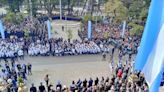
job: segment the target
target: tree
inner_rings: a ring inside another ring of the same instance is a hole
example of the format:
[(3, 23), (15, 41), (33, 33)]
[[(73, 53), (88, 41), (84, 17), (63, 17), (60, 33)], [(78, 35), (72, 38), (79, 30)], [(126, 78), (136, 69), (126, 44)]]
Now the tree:
[[(27, 10), (29, 14), (32, 12), (32, 16), (36, 17), (35, 16), (37, 15), (38, 5), (38, 0), (26, 0), (25, 4), (27, 5)], [(31, 2), (30, 3), (30, 1), (31, 1)]]
[(124, 6), (127, 7), (128, 10), (131, 4), (134, 0), (121, 0)]
[(150, 0), (108, 0), (106, 3), (105, 7), (105, 11), (107, 15), (107, 16), (114, 17), (115, 22), (116, 21), (119, 20), (123, 21), (121, 20), (127, 20), (127, 22), (131, 22), (127, 25), (131, 27), (130, 31), (131, 35), (141, 35), (141, 34), (143, 31), (145, 22), (147, 18), (148, 12), (148, 8), (150, 4)]
[(44, 7), (47, 11), (48, 12), (48, 16), (51, 16), (52, 14), (52, 12), (56, 5), (59, 5), (59, 0), (40, 0), (40, 4), (44, 6)]
[(37, 0), (31, 0), (32, 4), (32, 12), (33, 16), (36, 16), (38, 8), (37, 7)]
[(133, 22), (131, 22), (127, 25), (131, 27), (133, 27), (129, 30), (131, 35), (136, 35), (140, 36), (144, 29), (144, 27), (140, 25)]
[(5, 22), (9, 22), (14, 24), (18, 24), (22, 22), (24, 18), (25, 15), (22, 13), (18, 13), (8, 12), (6, 16), (4, 18)]
[(8, 10), (15, 13), (18, 12), (20, 12), (20, 7), (21, 7), (23, 2), (25, 1), (23, 0), (0, 0), (0, 1), (2, 4), (2, 5), (10, 7), (8, 9)]
[(143, 8), (141, 11), (139, 18), (140, 20), (145, 21), (146, 21), (148, 13), (148, 8)]
[(68, 15), (72, 15), (73, 10), (73, 6), (75, 6), (75, 5), (77, 1), (78, 0), (67, 0), (67, 7)]
[(131, 5), (130, 3), (128, 14), (129, 12), (129, 17), (131, 17), (131, 19), (134, 19), (137, 20), (135, 19), (139, 20), (145, 18), (143, 19), (147, 18), (148, 9), (150, 4), (150, 0), (133, 0), (135, 1), (131, 2)]
[(107, 16), (114, 17), (114, 18), (116, 21), (119, 20), (126, 20), (127, 18), (127, 14), (128, 10), (127, 9), (120, 0), (108, 0), (108, 1), (105, 5), (105, 11)]

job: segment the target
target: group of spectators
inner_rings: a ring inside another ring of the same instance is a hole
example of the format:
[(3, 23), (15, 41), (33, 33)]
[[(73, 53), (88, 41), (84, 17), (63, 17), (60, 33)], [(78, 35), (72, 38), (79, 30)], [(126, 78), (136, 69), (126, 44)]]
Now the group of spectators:
[[(128, 53), (132, 53), (130, 54), (138, 53), (136, 52), (137, 50), (140, 42), (140, 38), (142, 37), (135, 35), (130, 35), (130, 32), (129, 32), (127, 27), (126, 30), (123, 36), (122, 35), (122, 27), (121, 29), (120, 25), (116, 24), (107, 24), (99, 23), (97, 24), (93, 24), (92, 31), (92, 39), (101, 40), (103, 42), (105, 42), (105, 44), (109, 43), (117, 48), (121, 49), (125, 54)], [(82, 39), (87, 37), (87, 25), (84, 25), (83, 30), (84, 31), (79, 31), (79, 35)]]
[[(10, 39), (0, 40), (0, 60), (4, 60), (5, 61), (9, 59), (13, 60), (24, 59), (25, 54), (26, 55), (33, 56), (59, 56), (72, 55), (91, 54), (108, 53), (112, 53), (113, 56), (113, 54), (118, 47), (120, 53), (119, 56), (121, 59), (124, 55), (128, 54), (130, 59), (132, 55), (133, 54), (134, 54), (138, 51), (136, 50), (138, 49), (135, 50), (131, 48), (132, 50), (128, 50), (122, 47), (122, 44), (121, 46), (117, 45), (113, 45), (115, 44), (110, 40), (105, 40), (95, 39), (89, 40), (85, 39), (81, 41), (75, 40), (72, 41), (72, 43), (69, 39), (67, 40), (63, 40), (62, 38), (56, 39), (54, 38), (42, 40), (38, 39), (32, 40), (32, 37), (31, 39), (23, 38), (12, 38), (14, 39)], [(137, 45), (136, 47), (137, 49)], [(133, 53), (132, 52), (133, 50)]]
[(44, 39), (48, 38), (48, 37), (47, 33), (48, 35), (46, 23), (44, 21), (40, 21), (36, 18), (27, 17), (19, 24), (17, 24), (11, 23), (7, 21), (4, 22), (5, 30), (5, 34), (6, 38), (17, 37), (17, 38), (28, 37), (32, 37), (34, 40), (36, 36), (38, 38), (40, 39)]
[(26, 82), (28, 75), (32, 75), (32, 65), (29, 63), (27, 63), (27, 64), (14, 61), (8, 62), (10, 61), (1, 61), (0, 64), (0, 70), (1, 68), (0, 75), (0, 91), (3, 92), (18, 92), (20, 86), (24, 86), (26, 83)]
[[(5, 65), (1, 64), (2, 70), (0, 77), (4, 80), (5, 85), (11, 84), (8, 86), (8, 90), (18, 90), (19, 84), (16, 84), (18, 79), (27, 80), (27, 74), (31, 74), (31, 70), (32, 64), (17, 64), (16, 61), (18, 61), (18, 56), (20, 59), (24, 59), (24, 55), (35, 56), (41, 55), (42, 56), (48, 56), (52, 55), (55, 56), (74, 55), (89, 54), (108, 53), (112, 52), (112, 57), (115, 49), (119, 49), (119, 58), (121, 59), (123, 55), (128, 54), (131, 59), (131, 55), (137, 53), (138, 45), (139, 47), (140, 37), (136, 36), (131, 36), (128, 31), (125, 32), (124, 37), (120, 35), (122, 32), (119, 26), (120, 25), (102, 24), (93, 25), (92, 38), (88, 40), (84, 39), (87, 35), (87, 26), (84, 26), (84, 31), (80, 32), (79, 31), (79, 35), (82, 39), (82, 41), (74, 40), (70, 42), (70, 39), (66, 40), (59, 38), (58, 39), (54, 38), (48, 39), (47, 30), (46, 24), (42, 21), (40, 21), (35, 18), (26, 17), (22, 23), (18, 24), (12, 24), (5, 21), (5, 32), (11, 37), (4, 40), (0, 39), (0, 59), (2, 62), (2, 58), (5, 62)], [(49, 92), (76, 92), (74, 91), (83, 92), (137, 92), (141, 92), (143, 91), (148, 92), (148, 88), (143, 76), (140, 72), (135, 72), (135, 73), (131, 71), (132, 67), (130, 64), (124, 65), (120, 64), (115, 68), (112, 67), (114, 73), (112, 79), (102, 77), (101, 79), (97, 78), (94, 81), (92, 78), (83, 80), (79, 79), (78, 81), (72, 81), (72, 84), (69, 86), (63, 85), (59, 82), (54, 90), (52, 84), (49, 84), (49, 79), (48, 74), (45, 79), (46, 83), (45, 87), (42, 82), (38, 89), (41, 92), (45, 92), (46, 89)], [(32, 87), (30, 88), (30, 92), (37, 92), (37, 88), (32, 83)], [(129, 81), (128, 76), (134, 75), (137, 81)], [(11, 58), (11, 64), (7, 61)]]
[(91, 78), (82, 80), (80, 79), (76, 81), (73, 80), (71, 84), (69, 86), (63, 85), (62, 84), (60, 81), (55, 85), (49, 83), (49, 77), (47, 74), (44, 80), (46, 85), (43, 85), (42, 81), (41, 84), (39, 87), (35, 87), (33, 83), (31, 89), (30, 87), (30, 92), (38, 92), (36, 91), (42, 92), (46, 92), (44, 91), (51, 92), (149, 92), (148, 90), (148, 86), (146, 82), (145, 81), (143, 74), (139, 71), (137, 72), (136, 70), (135, 72), (131, 70), (132, 68), (131, 64), (122, 65), (120, 62), (114, 69), (113, 72), (112, 77), (110, 76), (112, 78), (107, 77), (107, 78), (102, 77), (100, 78), (96, 77), (95, 79)]
[(0, 60), (3, 59), (4, 59), (6, 62), (9, 57), (13, 62), (15, 58), (16, 60), (16, 56), (17, 58), (19, 56), (22, 60), (24, 56), (23, 50), (23, 46), (24, 42), (21, 40), (18, 41), (14, 40), (9, 40), (11, 41), (7, 40), (0, 40)]
[(47, 56), (51, 55), (56, 56), (72, 55), (85, 54), (95, 54), (103, 52), (109, 52), (113, 49), (117, 49), (116, 48), (120, 49), (121, 52), (122, 50), (123, 55), (128, 54), (136, 54), (139, 44), (140, 40), (138, 36), (131, 36), (129, 32), (127, 31), (126, 30), (123, 39), (120, 34), (123, 32), (120, 29), (119, 25), (115, 25), (99, 23), (97, 25), (93, 25), (92, 32), (92, 39), (88, 40), (84, 39), (87, 35), (87, 26), (84, 26), (84, 31), (80, 32), (79, 31), (79, 35), (82, 39), (82, 41), (79, 41), (75, 40), (71, 42), (70, 40), (65, 41), (61, 38), (56, 39), (52, 38), (53, 39), (48, 39), (46, 23), (44, 21), (40, 21), (36, 18), (26, 17), (23, 22), (19, 24), (13, 24), (8, 22), (4, 22), (5, 26), (5, 32), (6, 32), (12, 36), (12, 38), (7, 38), (7, 40), (1, 40), (0, 43), (0, 59), (4, 58), (23, 57), (25, 53), (25, 51), (28, 55), (33, 56), (39, 56), (37, 55)]

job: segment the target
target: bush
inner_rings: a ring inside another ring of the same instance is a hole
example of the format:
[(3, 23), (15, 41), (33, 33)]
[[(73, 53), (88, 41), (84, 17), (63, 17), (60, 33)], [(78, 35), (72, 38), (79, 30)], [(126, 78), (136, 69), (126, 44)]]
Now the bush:
[(98, 22), (102, 21), (102, 17), (100, 16), (95, 16), (87, 15), (83, 17), (83, 22), (88, 22), (90, 20), (94, 22), (96, 22), (97, 19)]

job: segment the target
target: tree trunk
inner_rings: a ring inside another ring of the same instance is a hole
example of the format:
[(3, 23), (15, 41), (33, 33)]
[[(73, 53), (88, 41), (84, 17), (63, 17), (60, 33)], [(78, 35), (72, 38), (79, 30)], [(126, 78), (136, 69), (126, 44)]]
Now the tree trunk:
[(88, 1), (89, 0), (86, 0), (85, 5), (84, 3), (83, 9), (81, 13), (82, 16), (83, 13), (85, 8)]
[(67, 2), (68, 6), (67, 4), (68, 8), (67, 6), (68, 15), (70, 15), (70, 0), (68, 0), (68, 4)]

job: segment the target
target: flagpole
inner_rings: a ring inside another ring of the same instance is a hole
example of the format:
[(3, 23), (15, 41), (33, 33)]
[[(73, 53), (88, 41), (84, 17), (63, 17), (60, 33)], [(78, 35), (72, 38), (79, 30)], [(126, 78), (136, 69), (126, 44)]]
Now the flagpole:
[(60, 1), (60, 20), (62, 20), (62, 9), (61, 0)]
[(32, 18), (32, 4), (31, 0), (29, 0), (30, 10), (30, 15)]

